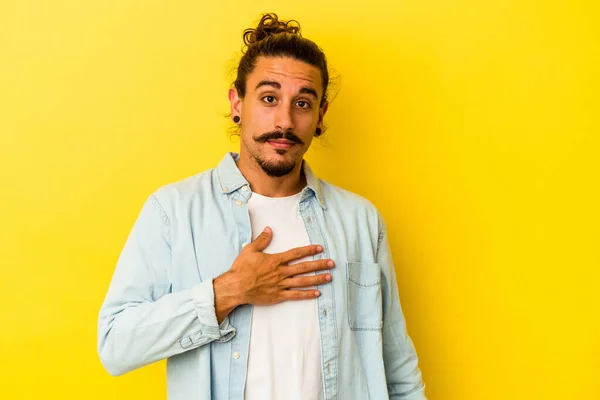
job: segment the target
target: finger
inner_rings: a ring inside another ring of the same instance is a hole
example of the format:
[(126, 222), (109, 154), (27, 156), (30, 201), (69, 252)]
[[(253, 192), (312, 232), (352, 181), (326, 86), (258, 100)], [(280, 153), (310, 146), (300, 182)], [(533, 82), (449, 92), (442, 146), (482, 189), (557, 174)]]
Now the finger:
[(282, 283), (288, 288), (300, 288), (325, 284), (331, 282), (332, 278), (331, 274), (319, 274), (314, 276), (302, 276), (285, 279)]
[(259, 236), (248, 246), (246, 247), (249, 247), (255, 251), (261, 252), (264, 251), (270, 242), (272, 238), (272, 232), (271, 228), (267, 226)]
[(308, 256), (317, 254), (323, 251), (322, 246), (318, 245), (307, 245), (309, 246), (298, 247), (294, 248), (282, 253), (277, 254), (281, 257), (281, 263), (283, 264)]
[(334, 261), (330, 259), (322, 259), (324, 260), (309, 261), (303, 262), (288, 266), (282, 268), (284, 273), (286, 277), (303, 274), (311, 272), (327, 270), (333, 268), (335, 265)]
[(282, 301), (297, 300), (307, 300), (314, 299), (320, 296), (320, 291), (316, 290), (284, 290), (281, 294)]

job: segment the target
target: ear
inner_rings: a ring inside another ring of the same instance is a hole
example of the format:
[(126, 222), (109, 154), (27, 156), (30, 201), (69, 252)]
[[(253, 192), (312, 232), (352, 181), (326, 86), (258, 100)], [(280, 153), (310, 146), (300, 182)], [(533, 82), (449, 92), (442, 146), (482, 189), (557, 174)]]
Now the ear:
[(237, 90), (234, 88), (230, 88), (228, 92), (228, 95), (230, 103), (230, 111), (232, 116), (236, 115), (242, 117), (241, 114), (242, 104), (242, 100), (239, 96)]
[(322, 126), (324, 117), (328, 109), (329, 103), (330, 102), (326, 101), (325, 102), (322, 107), (320, 107), (319, 111), (318, 126)]

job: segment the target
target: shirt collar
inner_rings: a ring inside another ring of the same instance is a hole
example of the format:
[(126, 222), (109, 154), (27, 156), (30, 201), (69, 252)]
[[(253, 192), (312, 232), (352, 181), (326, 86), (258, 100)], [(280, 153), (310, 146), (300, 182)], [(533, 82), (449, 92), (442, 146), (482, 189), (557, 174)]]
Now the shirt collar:
[[(228, 152), (219, 164), (216, 169), (221, 191), (225, 195), (236, 191), (242, 187), (249, 184), (242, 174), (239, 170), (236, 163), (240, 157), (239, 153)], [(319, 203), (324, 210), (326, 207), (323, 194), (321, 181), (315, 176), (307, 162), (304, 159), (302, 167), (307, 181), (307, 185), (303, 190), (302, 201), (312, 193), (316, 196)]]

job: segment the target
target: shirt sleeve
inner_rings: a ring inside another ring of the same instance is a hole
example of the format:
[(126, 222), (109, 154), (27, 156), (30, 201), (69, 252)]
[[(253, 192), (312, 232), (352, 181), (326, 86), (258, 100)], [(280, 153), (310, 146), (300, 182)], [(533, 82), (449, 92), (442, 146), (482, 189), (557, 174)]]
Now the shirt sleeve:
[(418, 366), (418, 358), (413, 343), (407, 332), (406, 324), (401, 307), (397, 286), (395, 270), (388, 242), (385, 223), (379, 215), (379, 231), (377, 257), (377, 263), (381, 266), (382, 272), (383, 329), (383, 353), (385, 370), (389, 396), (390, 399), (415, 400), (426, 400), (421, 372)]
[(213, 342), (226, 342), (234, 336), (236, 331), (226, 318), (218, 325), (214, 302), (214, 291), (212, 279), (204, 281), (192, 288), (173, 293), (170, 277), (171, 268), (170, 221), (156, 197), (152, 195), (144, 205), (119, 257), (106, 297), (99, 313), (98, 326), (98, 351), (102, 364), (111, 375), (120, 375), (140, 367)]

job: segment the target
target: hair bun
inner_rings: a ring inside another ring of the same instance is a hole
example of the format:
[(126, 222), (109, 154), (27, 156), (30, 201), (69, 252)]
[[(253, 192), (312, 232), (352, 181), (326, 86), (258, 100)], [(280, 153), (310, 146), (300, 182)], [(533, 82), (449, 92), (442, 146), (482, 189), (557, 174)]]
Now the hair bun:
[(282, 33), (288, 33), (301, 36), (301, 29), (299, 24), (296, 20), (284, 21), (280, 21), (276, 13), (268, 13), (263, 15), (256, 28), (246, 29), (243, 34), (243, 38), (245, 46), (250, 46), (270, 36)]

